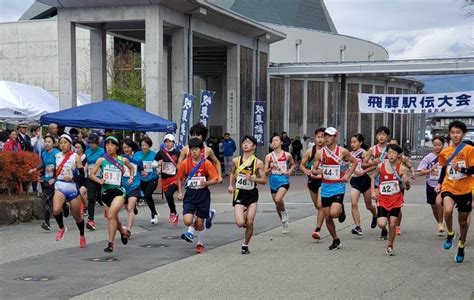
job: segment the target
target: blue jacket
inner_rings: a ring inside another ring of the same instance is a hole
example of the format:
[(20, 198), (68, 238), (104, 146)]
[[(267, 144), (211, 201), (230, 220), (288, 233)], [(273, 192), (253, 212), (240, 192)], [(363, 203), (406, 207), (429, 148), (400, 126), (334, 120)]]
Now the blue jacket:
[(223, 152), (224, 156), (233, 156), (233, 155), (236, 150), (236, 146), (235, 141), (231, 138), (227, 139), (229, 140), (224, 139), (223, 142)]

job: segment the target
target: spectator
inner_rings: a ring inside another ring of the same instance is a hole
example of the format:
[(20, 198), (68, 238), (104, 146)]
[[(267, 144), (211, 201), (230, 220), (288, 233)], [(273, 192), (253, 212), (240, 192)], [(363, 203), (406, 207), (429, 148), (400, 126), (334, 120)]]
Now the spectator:
[(282, 150), (289, 152), (289, 148), (291, 144), (291, 139), (288, 137), (287, 132), (283, 131), (281, 135), (283, 144), (282, 145)]
[(297, 164), (301, 161), (301, 152), (303, 148), (303, 146), (302, 144), (299, 136), (296, 136), (295, 139), (292, 144), (292, 155), (294, 159)]
[(32, 151), (31, 140), (29, 136), (27, 135), (28, 125), (26, 122), (22, 122), (18, 124), (17, 128), (18, 132), (17, 139), (21, 146), (21, 149), (24, 151)]
[(17, 139), (18, 135), (16, 131), (12, 130), (9, 134), (9, 138), (8, 139), (4, 144), (3, 150), (6, 151), (17, 152), (21, 152), (22, 150), (21, 144), (19, 143)]
[(7, 141), (9, 137), (9, 133), (5, 130), (4, 129), (0, 129), (0, 151), (3, 151), (3, 147), (5, 142)]
[(410, 141), (411, 140), (406, 140), (405, 144), (403, 146), (404, 155), (407, 157), (410, 157), (410, 155), (412, 148)]
[(65, 134), (65, 126), (57, 126), (57, 132), (58, 136), (60, 136), (64, 134)]
[(53, 136), (57, 141), (58, 137), (58, 128), (57, 124), (53, 123), (50, 123), (48, 127), (48, 135)]
[(37, 125), (35, 126), (34, 126), (30, 129), (31, 145), (33, 152), (34, 152), (40, 156), (41, 156), (41, 154), (45, 148), (44, 144), (44, 140), (41, 134), (41, 127)]
[(314, 140), (313, 140), (311, 137), (308, 141), (307, 149), (311, 149), (315, 144)]
[(69, 130), (69, 134), (71, 138), (73, 141), (73, 142), (79, 139), (78, 138), (79, 133), (78, 129), (74, 128), (72, 128)]
[(234, 153), (236, 150), (236, 146), (235, 141), (231, 138), (229, 133), (225, 133), (224, 136), (223, 147), (223, 151), (225, 170), (225, 176), (227, 176), (230, 174), (232, 165), (232, 161)]

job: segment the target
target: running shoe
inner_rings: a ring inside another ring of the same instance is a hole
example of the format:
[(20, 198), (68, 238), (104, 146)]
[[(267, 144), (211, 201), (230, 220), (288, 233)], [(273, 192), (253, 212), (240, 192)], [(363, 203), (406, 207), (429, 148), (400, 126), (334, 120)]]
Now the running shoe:
[(459, 247), (458, 246), (458, 250), (456, 256), (455, 254), (455, 259), (456, 263), (462, 263), (464, 259), (464, 246), (463, 248)]
[(342, 211), (338, 218), (338, 220), (341, 224), (342, 223), (346, 220), (346, 215), (344, 210), (344, 206), (342, 206)]
[(377, 218), (375, 215), (373, 218), (372, 216), (372, 221), (370, 226), (373, 230), (377, 225)]
[(363, 234), (362, 230), (360, 226), (357, 226), (351, 230), (351, 233), (355, 235), (363, 235)]
[(129, 236), (128, 233), (128, 229), (124, 228), (123, 227), (121, 231), (120, 229), (120, 233), (122, 244), (125, 245), (128, 243)]
[(288, 212), (287, 210), (283, 211), (281, 213), (281, 219), (282, 223), (287, 223), (289, 221), (289, 217)]
[(86, 223), (86, 228), (92, 231), (95, 231), (96, 229), (96, 225), (94, 221), (92, 220), (88, 220), (87, 225)]
[(138, 213), (137, 205), (136, 204), (133, 211), (136, 216)]
[(67, 231), (67, 227), (63, 227), (65, 228), (59, 228), (56, 235), (56, 241), (61, 241), (63, 239), (64, 235)]
[(183, 233), (182, 232), (181, 239), (182, 239), (190, 243), (193, 243), (194, 236), (192, 232), (187, 231)]
[(197, 244), (196, 249), (195, 248), (196, 253), (200, 254), (204, 253), (204, 249), (205, 251), (204, 245), (200, 244)]
[(386, 254), (389, 256), (394, 256), (395, 254), (393, 248), (394, 247), (388, 246), (387, 246), (386, 250)]
[(104, 252), (110, 253), (113, 252), (114, 248), (114, 243), (112, 242), (108, 242), (108, 246), (104, 249)]
[(174, 216), (174, 218), (170, 221), (172, 222), (174, 227), (177, 227), (179, 220), (179, 215), (177, 212)]
[(171, 223), (172, 223), (175, 215), (174, 213), (170, 213), (169, 215), (168, 222)]
[(152, 224), (154, 225), (158, 223), (158, 214), (154, 214), (151, 220), (150, 219), (151, 224)]
[(381, 234), (379, 238), (381, 240), (387, 240), (388, 238), (388, 232), (386, 228), (384, 228), (381, 230)]
[(44, 230), (49, 231), (51, 231), (51, 228), (49, 222), (43, 222), (41, 226)]
[(289, 232), (289, 223), (287, 222), (283, 222), (282, 225), (282, 233), (284, 234), (288, 234)]
[(340, 249), (341, 244), (340, 239), (334, 239), (332, 243), (328, 248), (330, 250)]
[(401, 235), (401, 230), (400, 226), (396, 226), (396, 235)]
[(212, 221), (213, 223), (213, 218), (215, 217), (216, 211), (215, 209), (210, 209), (209, 216), (210, 217), (205, 220), (205, 225), (206, 229), (210, 229), (211, 228), (213, 224)]
[(241, 253), (245, 255), (246, 254), (250, 254), (249, 247), (247, 246), (242, 245), (241, 252)]
[(312, 235), (312, 238), (316, 240), (320, 240), (320, 236), (319, 232), (315, 230), (314, 232), (313, 230), (311, 237)]
[(87, 246), (87, 242), (85, 236), (80, 236), (80, 248), (85, 248)]
[(66, 203), (64, 203), (62, 209), (63, 207), (63, 215), (66, 219), (69, 216), (70, 212), (69, 205)]
[(445, 250), (449, 250), (452, 249), (453, 245), (453, 240), (455, 236), (454, 232), (451, 236), (448, 232), (447, 238), (443, 245), (443, 247)]
[(444, 234), (445, 230), (444, 224), (443, 223), (439, 223), (441, 224), (438, 224), (438, 228), (437, 232), (438, 236), (442, 236)]

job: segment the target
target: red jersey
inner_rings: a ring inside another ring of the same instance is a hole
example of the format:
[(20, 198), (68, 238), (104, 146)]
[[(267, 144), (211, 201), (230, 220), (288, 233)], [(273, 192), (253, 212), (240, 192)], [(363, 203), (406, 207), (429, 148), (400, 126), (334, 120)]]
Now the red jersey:
[[(400, 182), (395, 174), (387, 172), (386, 167), (386, 163), (382, 163), (380, 170), (380, 176), (378, 188), (379, 193), (378, 200), (378, 205), (388, 210), (395, 208), (399, 208), (403, 206), (403, 195), (401, 189)], [(400, 174), (401, 163), (397, 163), (395, 168), (397, 173)]]
[(329, 151), (327, 147), (322, 148), (321, 157), (321, 167), (323, 171), (323, 183), (337, 183), (341, 182), (341, 178), (345, 175), (342, 167), (343, 163), (342, 159), (340, 158), (341, 146), (336, 146), (335, 150), (332, 155)]

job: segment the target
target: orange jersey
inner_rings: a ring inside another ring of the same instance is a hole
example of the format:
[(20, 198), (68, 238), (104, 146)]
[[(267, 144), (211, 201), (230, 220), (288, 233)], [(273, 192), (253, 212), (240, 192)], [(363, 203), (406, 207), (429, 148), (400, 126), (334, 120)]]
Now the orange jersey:
[(442, 186), (441, 190), (443, 191), (449, 192), (455, 195), (462, 195), (467, 194), (472, 192), (472, 188), (474, 185), (474, 178), (472, 175), (459, 172), (455, 171), (451, 166), (452, 164), (459, 163), (461, 167), (468, 168), (474, 166), (474, 147), (467, 145), (451, 160), (450, 166), (446, 166), (446, 162), (452, 155), (455, 151), (456, 147), (450, 146), (442, 151), (439, 156), (439, 165), (447, 168), (445, 177)]
[[(209, 181), (209, 179), (218, 181), (218, 174), (216, 169), (212, 163), (208, 160), (206, 159), (204, 163), (203, 162), (197, 171), (194, 175), (195, 176), (205, 176)], [(192, 163), (192, 158), (189, 157), (184, 160), (183, 161), (179, 167), (177, 176), (179, 181), (183, 181), (188, 175), (191, 170), (198, 164), (193, 162)]]

